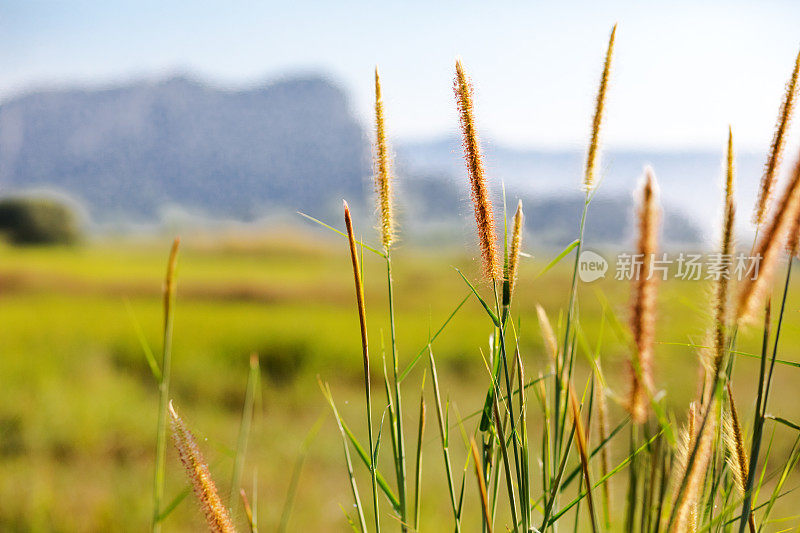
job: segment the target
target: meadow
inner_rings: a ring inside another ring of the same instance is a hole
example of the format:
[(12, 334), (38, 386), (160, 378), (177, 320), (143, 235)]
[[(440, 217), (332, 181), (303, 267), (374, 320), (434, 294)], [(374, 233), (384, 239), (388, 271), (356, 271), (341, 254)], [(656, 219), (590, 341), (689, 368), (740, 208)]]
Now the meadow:
[[(583, 236), (592, 222), (591, 202), (601, 182), (600, 139), (617, 26), (611, 32), (597, 95), (581, 188), (586, 198), (574, 239), (561, 251), (528, 249), (522, 202), (491, 193), (475, 123), (472, 82), (457, 59), (454, 86), (478, 242), (426, 248), (404, 245), (395, 218), (394, 179), (386, 136), (380, 78), (376, 68), (374, 179), (377, 227), (361, 241), (370, 212), (353, 214), (345, 201), (342, 220), (323, 222), (297, 215), (304, 228), (238, 236), (188, 234), (180, 241), (108, 239), (70, 248), (0, 248), (0, 311), (3, 389), (0, 410), (0, 521), (5, 529), (27, 531), (201, 530), (229, 533), (235, 530), (478, 531), (758, 532), (790, 530), (798, 523), (795, 466), (800, 460), (800, 406), (796, 405), (800, 293), (789, 275), (800, 246), (800, 158), (779, 188), (780, 166), (800, 75), (799, 54), (782, 102), (752, 219), (756, 236), (751, 245), (736, 236), (736, 162), (733, 133), (729, 128), (721, 171), (719, 239), (702, 251), (715, 252), (700, 280), (680, 280), (669, 272), (660, 282), (661, 210), (657, 174), (646, 166), (637, 189), (629, 249), (640, 264), (628, 279), (615, 279), (615, 250), (594, 250)], [(757, 275), (736, 277), (733, 254), (748, 250), (760, 260)], [(602, 279), (583, 279), (584, 258), (604, 259), (613, 265)]]
[[(7, 531), (116, 531), (145, 529), (149, 526), (158, 391), (136, 331), (139, 326), (152, 350), (159, 353), (162, 322), (161, 292), (170, 239), (157, 240), (90, 243), (76, 248), (2, 248), (0, 318), (6, 329), (0, 337), (2, 386), (0, 460), (0, 522)], [(330, 382), (338, 406), (360, 439), (367, 440), (362, 413), (361, 355), (346, 240), (308, 227), (304, 232), (255, 240), (184, 236), (179, 262), (173, 357), (172, 396), (190, 427), (202, 438), (202, 446), (222, 494), (227, 497), (252, 351), (260, 356), (261, 382), (242, 484), (250, 493), (256, 477), (259, 524), (266, 532), (279, 528), (297, 459), (304, 458), (287, 530), (348, 530), (341, 507), (353, 508), (336, 425), (317, 384), (317, 375)], [(477, 277), (481, 265), (461, 248), (438, 250), (399, 246), (395, 257), (396, 306), (400, 364), (406, 366), (470, 291), (452, 267)], [(671, 407), (684, 410), (698, 379), (696, 350), (680, 343), (700, 342), (711, 320), (703, 303), (712, 282), (669, 280), (660, 286), (655, 373)], [(471, 296), (434, 343), (441, 389), (451, 400), (451, 424), (457, 437), (456, 415), (465, 418), (482, 407), (487, 374), (482, 356), (491, 333), (481, 305)], [(566, 307), (572, 266), (568, 260), (535, 278), (557, 252), (531, 253), (521, 264), (516, 307), (525, 366), (532, 376), (549, 368), (538, 327), (535, 305), (540, 303), (554, 319)], [(627, 390), (629, 350), (601, 321), (603, 297), (623, 320), (629, 304), (629, 284), (608, 278), (580, 285), (581, 327), (594, 345), (602, 337), (602, 363), (611, 390), (621, 404)], [(423, 445), (422, 521), (430, 531), (451, 526), (437, 434), (431, 417)], [(387, 335), (386, 304), (380, 260), (367, 253), (364, 268), (370, 336), (376, 348)], [(786, 367), (778, 371), (770, 411), (789, 420), (800, 420), (794, 387), (800, 368)], [(194, 531), (204, 527), (196, 502), (189, 496), (163, 522), (167, 531)], [(736, 360), (735, 384), (741, 398), (753, 397), (759, 361), (744, 356)], [(799, 362), (800, 323), (785, 321), (779, 358)], [(167, 501), (183, 493), (188, 483), (170, 446), (167, 463)], [(421, 361), (404, 383), (408, 404), (416, 405), (426, 360)], [(788, 428), (776, 426), (776, 453), (787, 453), (794, 434)], [(481, 507), (470, 485), (465, 492), (467, 516), (477, 523)], [(760, 332), (745, 332), (740, 349), (758, 354)], [(791, 287), (786, 314), (793, 319), (800, 308), (800, 291)], [(626, 457), (627, 437), (619, 434), (612, 447), (616, 463)], [(612, 483), (620, 509), (626, 480), (621, 473)], [(623, 421), (625, 409), (611, 400), (611, 423)], [(588, 356), (579, 355), (577, 375), (588, 376)], [(368, 469), (356, 463), (360, 485), (369, 487)], [(454, 469), (459, 472), (466, 456), (454, 445)], [(790, 494), (779, 509), (789, 513), (797, 500)], [(741, 401), (742, 418), (751, 419), (753, 406)], [(374, 383), (382, 381), (379, 363), (373, 367)], [(428, 376), (425, 393), (429, 406), (433, 400)], [(240, 507), (235, 517), (242, 527), (244, 516)], [(531, 422), (531, 440), (540, 429)]]

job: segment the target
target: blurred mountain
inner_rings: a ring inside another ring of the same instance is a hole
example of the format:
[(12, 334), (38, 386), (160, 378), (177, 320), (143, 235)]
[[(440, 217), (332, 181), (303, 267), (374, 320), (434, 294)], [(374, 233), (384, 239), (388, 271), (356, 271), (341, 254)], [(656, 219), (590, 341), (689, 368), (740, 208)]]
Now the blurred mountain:
[[(442, 172), (430, 174), (414, 174), (398, 184), (402, 207), (400, 217), (403, 233), (411, 235), (412, 240), (432, 243), (462, 240), (469, 244), (474, 238), (474, 224), (473, 213), (465, 178), (461, 180), (454, 180), (452, 175)], [(511, 187), (505, 191), (509, 220), (513, 214), (518, 200), (522, 200), (525, 215), (526, 247), (564, 247), (577, 237), (580, 218), (584, 203), (584, 196), (575, 189), (570, 193), (562, 191), (539, 194), (524, 189)], [(593, 200), (587, 216), (585, 239), (591, 246), (604, 247), (632, 246), (634, 236), (633, 197), (629, 194), (599, 194)], [(666, 208), (663, 217), (663, 241), (669, 246), (701, 244), (703, 237), (697, 225), (679, 210)], [(501, 215), (502, 197), (495, 193), (496, 216)], [(454, 225), (453, 220), (461, 220), (461, 224)]]
[(183, 76), (156, 82), (138, 82), (103, 90), (54, 90), (23, 95), (0, 105), (0, 187), (7, 190), (54, 188), (79, 198), (96, 221), (151, 221), (164, 205), (176, 205), (213, 216), (247, 220), (268, 215), (274, 210), (300, 209), (321, 214), (340, 207), (342, 198), (363, 202), (369, 169), (368, 145), (362, 130), (349, 109), (346, 94), (322, 77), (288, 79), (248, 90), (220, 90)]
[[(601, 179), (590, 216), (590, 223), (600, 225), (586, 230), (598, 232), (597, 238), (616, 234), (622, 240), (625, 234), (613, 233), (631, 224), (632, 196), (645, 165), (652, 166), (657, 176), (665, 212), (664, 229), (666, 238), (675, 242), (715, 242), (722, 200), (723, 150), (722, 144), (719, 151), (678, 151), (608, 150), (603, 153), (599, 175)], [(584, 153), (580, 148), (569, 150), (516, 149), (488, 142), (483, 145), (487, 175), (497, 190), (502, 179), (509, 197), (517, 196), (527, 198), (526, 205), (537, 205), (556, 234), (559, 230), (557, 222), (567, 212), (572, 220), (583, 171)], [(401, 144), (396, 149), (404, 173), (411, 177), (449, 176), (464, 198), (468, 192), (465, 187), (466, 176), (459, 139), (445, 138), (433, 141)], [(738, 228), (740, 234), (751, 231), (747, 209), (754, 204), (764, 160), (761, 154), (737, 153), (736, 170), (737, 205), (743, 206)]]
[[(222, 220), (248, 221), (279, 216), (298, 210), (331, 220), (339, 217), (343, 197), (365, 218), (373, 213), (370, 180), (371, 171), (369, 138), (349, 107), (347, 94), (321, 76), (287, 79), (245, 90), (222, 90), (185, 76), (156, 81), (140, 81), (105, 89), (66, 89), (32, 92), (0, 104), (0, 191), (5, 194), (42, 188), (62, 192), (81, 201), (92, 220), (101, 225), (136, 227), (141, 223), (176, 223), (192, 226)], [(709, 235), (697, 228), (709, 227), (718, 210), (721, 153), (610, 152), (604, 156), (601, 172), (603, 180), (591, 211), (586, 237), (596, 244), (619, 244), (629, 242), (632, 213), (632, 191), (645, 163), (654, 164), (665, 202), (664, 233), (669, 242), (694, 243)], [(487, 170), (498, 204), (501, 179), (506, 187), (510, 210), (520, 197), (524, 199), (531, 242), (557, 246), (573, 240), (582, 204), (579, 185), (584, 155), (579, 151), (518, 150), (488, 143), (485, 148)], [(396, 166), (399, 211), (405, 239), (417, 242), (446, 242), (469, 231), (472, 211), (458, 139), (448, 138), (431, 142), (398, 144)], [(740, 158), (740, 171), (758, 176), (761, 165), (748, 156)], [(747, 194), (752, 184), (746, 181), (739, 189)]]

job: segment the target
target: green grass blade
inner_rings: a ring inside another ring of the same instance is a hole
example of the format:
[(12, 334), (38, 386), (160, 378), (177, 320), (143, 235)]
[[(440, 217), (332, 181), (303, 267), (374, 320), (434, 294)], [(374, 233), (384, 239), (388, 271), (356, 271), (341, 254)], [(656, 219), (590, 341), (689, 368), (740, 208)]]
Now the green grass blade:
[(566, 248), (547, 264), (533, 279), (537, 279), (542, 276), (550, 270), (555, 266), (563, 259), (574, 249), (581, 243), (580, 239), (576, 239), (569, 244)]
[(432, 344), (454, 317), (457, 313), (467, 301), (472, 296), (473, 292), (469, 292), (459, 303), (440, 327), (430, 338), (425, 346), (421, 349), (419, 351), (414, 358), (408, 365), (398, 378), (398, 383), (402, 383), (404, 380), (413, 369), (416, 364), (429, 349), (430, 344)]
[(123, 298), (123, 301), (135, 331), (136, 335), (153, 376), (158, 384), (161, 380), (161, 371), (156, 360), (153, 352), (148, 342), (140, 323), (137, 318), (130, 302), (127, 298)]
[(237, 506), (240, 487), (247, 447), (252, 424), (255, 404), (255, 393), (259, 383), (259, 360), (257, 354), (251, 354), (249, 366), (249, 371), (237, 444), (233, 470), (228, 504), (232, 514), (235, 515)]
[[(343, 237), (347, 238), (347, 234), (339, 230), (330, 225), (323, 222), (311, 216), (304, 213), (298, 211), (297, 213), (303, 217), (338, 234)], [(363, 248), (364, 248), (381, 257), (386, 257), (384, 253), (364, 243), (360, 240), (356, 240), (356, 243)]]
[(474, 286), (464, 275), (459, 269), (454, 267), (456, 271), (461, 277), (479, 301), (493, 322), (495, 326), (499, 328), (501, 325), (500, 320), (498, 317), (486, 302), (479, 294)]

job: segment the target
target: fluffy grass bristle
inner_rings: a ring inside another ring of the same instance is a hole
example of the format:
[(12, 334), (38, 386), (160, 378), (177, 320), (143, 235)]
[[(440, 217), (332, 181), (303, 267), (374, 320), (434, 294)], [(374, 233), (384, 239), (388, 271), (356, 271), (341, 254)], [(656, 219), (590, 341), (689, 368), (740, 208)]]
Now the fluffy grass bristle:
[(784, 248), (787, 241), (787, 235), (799, 214), (800, 208), (800, 158), (799, 156), (791, 176), (781, 196), (778, 200), (773, 210), (773, 214), (755, 248), (755, 257), (760, 259), (758, 274), (753, 280), (751, 275), (743, 281), (738, 298), (736, 312), (736, 320), (745, 323), (753, 322), (762, 308), (769, 291), (773, 275), (779, 259), (780, 253)]
[(729, 132), (727, 148), (725, 189), (723, 221), (720, 248), (720, 262), (719, 267), (720, 275), (716, 281), (714, 300), (715, 329), (714, 334), (714, 357), (712, 367), (712, 372), (719, 372), (725, 351), (726, 328), (728, 317), (728, 292), (731, 269), (730, 259), (734, 250), (734, 226), (735, 210), (734, 191), (735, 167), (732, 132), (729, 127)]
[(588, 150), (584, 174), (583, 189), (588, 193), (592, 191), (596, 185), (597, 179), (597, 168), (599, 164), (600, 146), (600, 137), (603, 121), (606, 97), (613, 55), (617, 25), (615, 24), (610, 35), (603, 71), (597, 93), (595, 104), (595, 111), (593, 116), (591, 137)]
[(215, 485), (211, 477), (209, 469), (193, 435), (179, 416), (170, 401), (169, 408), (173, 439), (181, 461), (185, 468), (210, 530), (214, 533), (231, 533), (235, 531), (234, 527), (227, 510), (219, 496)]
[(393, 193), (392, 178), (390, 174), (389, 149), (387, 145), (384, 120), (384, 112), (381, 85), (377, 66), (375, 72), (375, 124), (376, 140), (375, 145), (374, 184), (378, 202), (380, 236), (384, 249), (388, 252), (395, 238), (395, 227), (393, 201)]
[(661, 214), (658, 199), (658, 188), (655, 176), (651, 168), (647, 167), (640, 187), (637, 220), (638, 231), (637, 254), (642, 260), (642, 267), (634, 281), (631, 315), (631, 326), (636, 349), (633, 360), (632, 380), (628, 408), (634, 422), (642, 423), (646, 420), (648, 412), (649, 391), (652, 386), (652, 358), (656, 304), (657, 281), (653, 273), (653, 260), (658, 247), (658, 234)]
[[(728, 463), (732, 472), (735, 486), (741, 497), (745, 497), (745, 489), (748, 477), (749, 463), (748, 454), (745, 447), (744, 437), (734, 399), (730, 382), (727, 382), (727, 389), (729, 404), (729, 410), (723, 413), (723, 438), (728, 454)], [(756, 529), (753, 514), (750, 513), (748, 521), (751, 533), (755, 533)]]
[(768, 157), (762, 177), (753, 217), (753, 221), (756, 226), (761, 226), (765, 218), (769, 201), (779, 170), (786, 139), (791, 120), (796, 98), (798, 86), (798, 75), (800, 71), (800, 52), (799, 52), (789, 81), (786, 88), (779, 112), (776, 126)]
[(482, 256), (484, 273), (487, 278), (493, 280), (499, 280), (502, 276), (502, 265), (498, 258), (494, 214), (487, 182), (485, 175), (482, 156), (475, 124), (473, 109), (473, 91), (472, 86), (464, 71), (460, 58), (456, 63), (456, 77), (454, 83), (454, 88), (463, 138), (464, 157), (466, 162), (471, 185), (471, 195), (473, 203), (479, 241)]
[[(678, 480), (685, 484), (684, 490), (678, 494), (675, 503), (675, 519), (670, 531), (675, 533), (692, 532), (697, 531), (698, 507), (702, 490), (714, 444), (715, 424), (716, 418), (709, 412), (705, 425), (701, 424), (702, 414), (698, 410), (697, 403), (691, 402), (687, 424), (681, 434), (678, 451)], [(690, 461), (691, 452), (696, 447), (694, 460)], [(716, 402), (712, 402), (706, 409), (713, 410)], [(691, 461), (691, 469), (688, 468)]]
[(540, 304), (536, 304), (536, 310), (539, 324), (546, 350), (550, 359), (554, 366), (554, 370), (557, 372), (559, 368), (558, 355), (558, 343), (552, 327), (545, 311)]
[(522, 240), (522, 236), (524, 223), (524, 215), (522, 207), (522, 202), (520, 199), (513, 219), (513, 227), (511, 243), (508, 260), (507, 279), (510, 287), (509, 291), (512, 295), (517, 276)]

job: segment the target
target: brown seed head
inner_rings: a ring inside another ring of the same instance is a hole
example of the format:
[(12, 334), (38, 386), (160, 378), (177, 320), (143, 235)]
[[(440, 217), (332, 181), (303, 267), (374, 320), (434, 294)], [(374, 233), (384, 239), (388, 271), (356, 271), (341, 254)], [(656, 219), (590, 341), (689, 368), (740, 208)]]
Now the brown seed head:
[(484, 273), (488, 279), (497, 280), (502, 279), (502, 268), (498, 258), (495, 227), (493, 210), (487, 183), (484, 172), (482, 157), (475, 125), (472, 98), (473, 92), (471, 84), (467, 78), (460, 60), (457, 60), (454, 87), (463, 138), (464, 155), (471, 184), (471, 195), (473, 203), (480, 247), (482, 254)]
[(545, 311), (539, 304), (536, 304), (536, 308), (538, 320), (544, 343), (547, 352), (554, 366), (554, 371), (559, 372), (558, 347), (558, 343), (552, 327)]
[(609, 79), (614, 47), (617, 26), (615, 23), (610, 36), (602, 74), (596, 98), (591, 137), (587, 155), (584, 175), (583, 188), (587, 193), (593, 190), (596, 184), (596, 178), (600, 152), (600, 135), (602, 127), (606, 96)]
[(787, 240), (787, 235), (798, 215), (800, 208), (800, 157), (799, 157), (788, 182), (781, 196), (776, 203), (771, 219), (767, 223), (764, 231), (754, 250), (755, 257), (760, 259), (758, 267), (758, 274), (753, 280), (751, 275), (743, 281), (739, 294), (736, 311), (736, 321), (747, 323), (754, 321), (758, 313), (762, 308), (770, 289), (772, 278), (779, 259), (780, 253), (785, 247)]
[[(710, 412), (702, 431), (699, 425), (702, 417), (693, 401), (690, 407), (689, 421), (681, 434), (678, 453), (678, 466), (676, 480), (679, 487), (684, 476), (686, 476), (686, 482), (684, 490), (679, 500), (675, 502), (676, 510), (676, 518), (670, 531), (674, 533), (680, 533), (688, 531), (696, 531), (697, 525), (697, 509), (713, 448), (716, 419)], [(696, 454), (690, 470), (686, 472), (691, 451), (699, 440)], [(712, 410), (716, 403), (712, 401), (707, 408)]]
[(645, 422), (648, 411), (648, 394), (652, 386), (652, 356), (656, 307), (657, 279), (653, 272), (653, 260), (658, 247), (658, 233), (660, 222), (660, 209), (658, 199), (658, 188), (653, 170), (647, 167), (640, 189), (639, 202), (637, 214), (638, 226), (638, 235), (637, 252), (642, 261), (642, 268), (634, 282), (631, 315), (631, 326), (636, 348), (632, 376), (632, 384), (628, 408), (635, 422), (640, 423)]
[(776, 126), (767, 161), (762, 178), (757, 201), (754, 212), (753, 221), (757, 226), (761, 226), (765, 218), (768, 204), (781, 164), (783, 150), (791, 121), (798, 88), (798, 75), (800, 71), (800, 53), (798, 53), (792, 74), (786, 88), (779, 112)]
[(737, 489), (743, 497), (744, 495), (746, 482), (748, 475), (749, 462), (745, 448), (743, 432), (741, 428), (732, 393), (730, 382), (728, 382), (727, 387), (730, 410), (725, 411), (723, 421), (724, 439), (728, 452), (728, 461), (732, 471)]
[(357, 304), (361, 335), (363, 361), (365, 372), (365, 380), (369, 378), (368, 367), (369, 369), (368, 342), (366, 320), (365, 303), (361, 273), (355, 239), (351, 215), (348, 204), (345, 200), (343, 203), (346, 232), (348, 237), (351, 260), (353, 270)]
[(735, 213), (734, 190), (734, 157), (732, 133), (729, 128), (727, 156), (723, 223), (720, 246), (721, 262), (719, 266), (721, 274), (716, 282), (714, 302), (715, 327), (714, 336), (714, 356), (712, 370), (715, 374), (720, 371), (725, 351), (725, 341), (728, 316), (728, 294), (729, 280), (731, 273), (731, 260), (734, 250), (733, 234)]
[(173, 439), (181, 461), (185, 468), (190, 479), (195, 494), (200, 504), (210, 530), (214, 533), (231, 533), (235, 530), (226, 508), (219, 497), (216, 487), (211, 477), (209, 469), (193, 435), (176, 412), (171, 401), (169, 407)]

